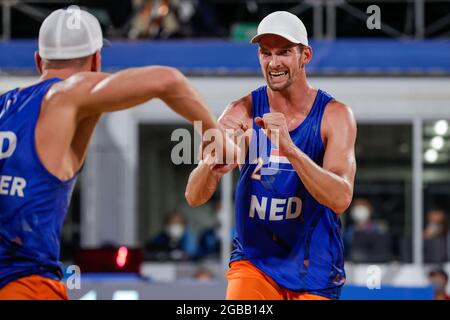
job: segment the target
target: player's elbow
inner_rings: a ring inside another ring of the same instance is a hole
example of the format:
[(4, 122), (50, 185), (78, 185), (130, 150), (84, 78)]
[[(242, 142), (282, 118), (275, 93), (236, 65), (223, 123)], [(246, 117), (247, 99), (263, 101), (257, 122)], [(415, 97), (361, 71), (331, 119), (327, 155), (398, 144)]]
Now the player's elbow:
[(180, 71), (175, 68), (169, 67), (160, 67), (161, 73), (159, 84), (160, 84), (160, 95), (163, 97), (167, 94), (171, 92), (177, 87), (181, 85), (183, 85), (186, 80), (184, 76)]
[(185, 198), (187, 202), (190, 207), (197, 207), (203, 204), (205, 202), (203, 202), (197, 197), (196, 197), (187, 189), (185, 192)]
[(340, 215), (344, 213), (349, 207), (351, 203), (352, 199), (352, 193), (351, 188), (345, 188), (345, 190), (337, 197), (336, 198), (331, 207), (331, 208), (336, 214)]
[(341, 215), (342, 214), (347, 210), (350, 205), (350, 201), (345, 200), (339, 201), (341, 202), (336, 203), (332, 209), (337, 215)]

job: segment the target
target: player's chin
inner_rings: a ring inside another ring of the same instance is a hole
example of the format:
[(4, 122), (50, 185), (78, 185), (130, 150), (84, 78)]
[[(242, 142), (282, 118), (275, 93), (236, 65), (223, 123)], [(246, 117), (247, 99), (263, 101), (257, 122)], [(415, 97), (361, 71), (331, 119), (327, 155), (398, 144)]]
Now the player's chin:
[(281, 91), (285, 89), (289, 86), (289, 82), (287, 81), (283, 82), (279, 82), (273, 83), (275, 82), (268, 81), (267, 83), (269, 87), (272, 91)]
[(266, 82), (269, 88), (274, 91), (281, 91), (287, 88), (290, 84), (291, 83), (289, 75), (287, 75), (280, 78), (275, 78), (270, 76), (266, 77)]

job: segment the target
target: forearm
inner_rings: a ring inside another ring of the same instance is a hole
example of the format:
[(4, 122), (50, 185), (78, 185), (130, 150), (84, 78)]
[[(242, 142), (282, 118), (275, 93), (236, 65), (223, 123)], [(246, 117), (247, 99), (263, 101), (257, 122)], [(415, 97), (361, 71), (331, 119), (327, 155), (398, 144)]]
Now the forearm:
[(102, 113), (122, 110), (136, 106), (155, 98), (161, 99), (174, 111), (191, 122), (202, 121), (202, 131), (217, 127), (215, 119), (206, 104), (182, 73), (175, 69), (168, 67), (155, 66), (153, 67), (130, 68), (111, 75), (86, 73), (75, 76), (67, 81), (67, 87), (79, 88), (83, 86), (83, 90), (72, 90), (74, 93), (70, 100), (76, 101), (75, 105), (78, 107), (79, 117), (84, 117)]
[(320, 203), (328, 207), (338, 214), (343, 213), (348, 207), (352, 198), (352, 186), (347, 180), (332, 172), (324, 169), (311, 160), (308, 156), (295, 146), (291, 146), (285, 154), (293, 166), (309, 193)]
[(196, 169), (193, 170), (189, 177), (185, 193), (185, 197), (187, 201), (190, 206), (199, 206), (205, 203), (209, 200), (216, 190), (219, 182), (222, 175), (218, 173), (213, 172), (204, 162), (200, 162)]
[(177, 72), (175, 75), (175, 80), (159, 98), (165, 102), (171, 109), (186, 119), (191, 122), (197, 121), (201, 121), (202, 131), (198, 133), (202, 134), (205, 130), (218, 128), (215, 118), (200, 95), (192, 86), (188, 81), (181, 73)]

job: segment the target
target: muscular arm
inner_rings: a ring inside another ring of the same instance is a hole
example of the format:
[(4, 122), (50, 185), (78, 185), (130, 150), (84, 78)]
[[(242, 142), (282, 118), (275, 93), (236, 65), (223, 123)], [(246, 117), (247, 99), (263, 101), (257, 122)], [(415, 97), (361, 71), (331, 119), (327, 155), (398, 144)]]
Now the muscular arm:
[[(36, 129), (36, 148), (42, 162), (49, 171), (64, 181), (73, 176), (80, 168), (85, 157), (88, 145), (97, 123), (102, 113), (127, 109), (147, 101), (153, 98), (160, 98), (175, 112), (192, 122), (196, 120), (202, 121), (202, 130), (218, 127), (215, 119), (200, 96), (180, 72), (172, 68), (155, 66), (155, 67), (134, 68), (128, 69), (112, 74), (89, 72), (78, 73), (61, 82), (54, 84), (43, 99), (43, 106)], [(58, 135), (58, 139), (53, 138)]]
[(346, 210), (351, 202), (353, 194), (353, 189), (356, 166), (354, 147), (356, 136), (356, 125), (353, 114), (349, 108), (338, 102), (333, 102), (326, 109), (323, 120), (322, 127), (326, 140), (325, 153), (323, 163), (323, 168), (314, 163), (310, 158), (295, 146), (293, 145), (286, 151), (286, 155), (300, 177), (304, 185), (314, 198), (320, 203), (332, 209), (335, 213), (340, 214)]
[(82, 119), (98, 115), (102, 113), (123, 110), (143, 103), (153, 98), (158, 98), (165, 102), (172, 110), (191, 122), (196, 120), (201, 121), (204, 130), (216, 127), (216, 121), (203, 100), (185, 77), (176, 69), (168, 67), (152, 66), (153, 67), (133, 68), (127, 69), (113, 74), (89, 73), (80, 73), (73, 76), (62, 83), (54, 86), (49, 93), (50, 98), (53, 93), (63, 98), (66, 105), (69, 101), (76, 108), (77, 118)]
[(188, 181), (186, 188), (185, 195), (186, 200), (190, 206), (194, 207), (199, 206), (207, 202), (212, 196), (216, 190), (219, 182), (224, 173), (214, 171), (209, 165), (208, 165), (201, 160), (196, 169), (193, 170), (190, 175)]
[[(237, 165), (226, 165), (217, 169), (201, 160), (196, 169), (192, 171), (189, 177), (185, 193), (185, 198), (190, 206), (199, 206), (205, 203), (209, 200), (216, 190), (219, 182), (224, 173), (235, 167)], [(218, 121), (220, 126), (224, 129), (238, 130), (239, 128), (245, 131), (246, 129), (251, 128), (252, 117), (251, 114), (251, 96), (247, 96), (239, 100), (231, 103), (225, 110)]]

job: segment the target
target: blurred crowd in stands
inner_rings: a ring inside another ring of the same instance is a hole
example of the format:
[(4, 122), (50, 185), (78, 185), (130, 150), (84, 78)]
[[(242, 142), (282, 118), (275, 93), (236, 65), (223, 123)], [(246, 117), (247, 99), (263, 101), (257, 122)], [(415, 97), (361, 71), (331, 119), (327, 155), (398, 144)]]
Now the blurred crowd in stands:
[[(240, 40), (246, 40), (255, 33), (257, 24), (264, 16), (276, 10), (286, 10), (301, 15), (303, 21), (313, 35), (313, 21), (315, 14), (312, 9), (315, 5), (315, 1), (304, 1), (246, 0), (227, 1), (219, 0), (122, 0), (118, 1), (106, 0), (62, 0), (60, 4), (56, 1), (25, 1), (22, 5), (19, 0), (13, 2), (12, 13), (12, 38), (31, 38), (36, 37), (39, 24), (48, 13), (62, 6), (77, 5), (91, 11), (100, 21), (107, 38), (132, 39), (207, 38), (230, 38)], [(368, 3), (363, 1), (351, 0), (351, 11), (337, 9), (336, 14), (336, 37), (392, 37), (392, 35), (380, 30), (369, 30), (360, 15), (366, 15)], [(383, 23), (398, 30), (399, 34), (413, 34), (414, 17), (412, 8), (414, 4), (409, 1), (398, 1), (383, 2)], [(449, 10), (448, 3), (436, 1), (426, 1), (426, 20), (433, 21), (446, 18), (441, 15)], [(431, 30), (427, 30), (427, 37), (449, 37), (449, 32), (443, 23)], [(322, 19), (325, 19), (325, 10), (323, 10)], [(324, 5), (325, 1), (318, 3)]]
[(196, 234), (190, 226), (185, 215), (176, 211), (169, 212), (165, 217), (163, 228), (158, 234), (148, 239), (144, 246), (146, 260), (161, 261), (185, 261), (214, 260), (218, 261), (220, 257), (221, 247), (220, 227), (221, 223), (220, 220), (221, 208), (220, 201), (217, 201), (214, 206), (214, 216), (211, 224), (202, 229)]
[[(381, 263), (395, 261), (402, 261), (402, 257), (407, 257), (411, 255), (403, 252), (411, 249), (411, 245), (403, 245), (413, 240), (407, 237), (399, 238), (392, 233), (388, 222), (378, 216), (373, 204), (366, 198), (355, 198), (347, 214), (343, 216), (344, 221), (343, 236), (346, 260), (356, 263)], [(220, 220), (221, 206), (219, 200), (215, 205), (213, 223), (197, 233), (192, 231), (185, 215), (176, 211), (171, 212), (166, 215), (163, 228), (157, 235), (148, 239), (145, 245), (146, 259), (162, 261), (171, 260), (176, 261), (197, 260), (206, 258), (219, 259), (220, 253)], [(423, 234), (424, 244), (424, 262), (438, 264), (447, 262), (449, 258), (450, 239), (447, 213), (442, 208), (432, 208), (426, 212)]]

